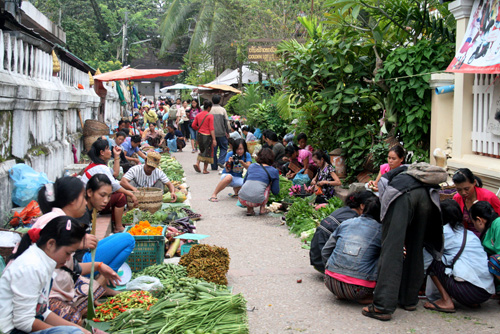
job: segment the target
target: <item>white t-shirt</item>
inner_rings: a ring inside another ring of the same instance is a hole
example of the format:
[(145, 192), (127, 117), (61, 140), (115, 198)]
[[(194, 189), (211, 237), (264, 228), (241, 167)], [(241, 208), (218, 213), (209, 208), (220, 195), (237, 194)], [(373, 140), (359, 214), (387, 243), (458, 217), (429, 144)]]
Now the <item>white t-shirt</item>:
[(15, 328), (24, 332), (31, 333), (35, 316), (40, 315), (45, 319), (52, 312), (48, 309), (49, 299), (49, 294), (52, 276), (56, 267), (56, 262), (52, 259), (42, 250), (33, 244), (22, 254), (15, 260), (6, 267), (0, 279), (0, 330), (4, 333), (8, 333)]
[(168, 183), (170, 181), (164, 172), (160, 168), (155, 168), (151, 174), (147, 176), (144, 170), (144, 165), (138, 165), (129, 169), (123, 177), (130, 181), (130, 180), (134, 180), (138, 187), (153, 187), (156, 182), (160, 179), (164, 184)]
[[(89, 180), (93, 175), (98, 174), (105, 174), (110, 179), (112, 187), (112, 191), (115, 192), (121, 188), (121, 186), (119, 182), (113, 177), (113, 174), (112, 169), (105, 165), (96, 165), (85, 172), (80, 178), (85, 185), (86, 185)], [(90, 176), (90, 178), (86, 176), (87, 172)]]

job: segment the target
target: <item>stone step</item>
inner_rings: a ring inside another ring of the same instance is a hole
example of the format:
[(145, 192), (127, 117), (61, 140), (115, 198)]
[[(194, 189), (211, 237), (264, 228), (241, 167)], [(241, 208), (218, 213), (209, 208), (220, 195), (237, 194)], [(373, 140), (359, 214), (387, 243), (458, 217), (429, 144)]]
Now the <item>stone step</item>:
[(111, 214), (106, 214), (108, 215), (100, 215), (97, 217), (96, 236), (98, 240), (101, 240), (110, 235), (112, 231)]
[(349, 189), (346, 189), (339, 186), (336, 186), (335, 189), (335, 196), (339, 198), (343, 201), (346, 199), (349, 193)]

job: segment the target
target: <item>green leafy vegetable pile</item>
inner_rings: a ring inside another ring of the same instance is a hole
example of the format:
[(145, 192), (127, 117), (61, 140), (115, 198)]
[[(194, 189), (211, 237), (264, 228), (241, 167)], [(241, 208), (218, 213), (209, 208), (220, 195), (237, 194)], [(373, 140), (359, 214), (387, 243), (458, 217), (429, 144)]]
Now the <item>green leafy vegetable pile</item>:
[(162, 157), (160, 161), (160, 167), (167, 176), (171, 181), (182, 181), (182, 180), (184, 176), (184, 171), (181, 164), (173, 157), (169, 155), (162, 155)]
[(280, 202), (290, 198), (289, 193), (289, 189), (293, 186), (293, 182), (282, 176), (280, 176), (279, 179), (280, 187), (280, 191), (278, 195), (270, 194), (269, 199), (269, 203), (276, 202)]
[(187, 215), (184, 210), (180, 207), (168, 207), (168, 208), (160, 210), (152, 214), (148, 211), (144, 211), (137, 209), (129, 210), (123, 217), (123, 221), (122, 221), (124, 225), (134, 225), (134, 214), (136, 217), (137, 221), (148, 221), (152, 225), (161, 225), (172, 221), (178, 219), (186, 217)]
[(343, 206), (342, 200), (336, 197), (331, 198), (327, 205), (317, 210), (315, 208), (312, 203), (314, 196), (303, 198), (296, 198), (286, 215), (286, 223), (290, 228), (290, 232), (298, 236), (303, 232), (316, 228), (323, 219), (334, 211)]

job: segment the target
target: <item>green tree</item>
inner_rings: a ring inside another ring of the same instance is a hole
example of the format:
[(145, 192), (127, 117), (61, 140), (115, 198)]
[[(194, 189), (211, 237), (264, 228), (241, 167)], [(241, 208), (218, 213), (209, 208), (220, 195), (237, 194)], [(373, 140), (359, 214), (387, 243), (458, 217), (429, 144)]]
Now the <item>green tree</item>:
[[(125, 12), (128, 12), (127, 25), (127, 40), (126, 45), (128, 53), (126, 62), (142, 57), (158, 38), (159, 19), (163, 14), (165, 1), (161, 0), (34, 0), (33, 4), (54, 22), (61, 25), (67, 36), (67, 47), (78, 56), (85, 60), (116, 61), (121, 59), (123, 43), (122, 31), (125, 21)], [(135, 43), (149, 39), (150, 43)]]

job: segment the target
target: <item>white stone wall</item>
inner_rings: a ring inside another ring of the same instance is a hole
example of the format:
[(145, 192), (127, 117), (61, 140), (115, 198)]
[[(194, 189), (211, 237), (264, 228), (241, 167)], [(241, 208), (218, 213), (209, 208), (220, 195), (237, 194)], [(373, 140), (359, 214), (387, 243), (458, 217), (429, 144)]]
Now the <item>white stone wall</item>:
[[(45, 172), (52, 181), (62, 175), (66, 166), (74, 163), (72, 149), (72, 143), (77, 149), (77, 158), (83, 148), (82, 130), (77, 110), (80, 110), (83, 122), (87, 119), (98, 119), (98, 112), (101, 99), (89, 85), (89, 75), (61, 61), (61, 71), (56, 77), (52, 76), (52, 59), (51, 55), (33, 46), (25, 44), (8, 33), (0, 31), (0, 188), (7, 190), (0, 193), (0, 224), (5, 216), (5, 212), (11, 209), (11, 189), (4, 185), (9, 184), (7, 171), (12, 167), (14, 160), (23, 161), (38, 171)], [(107, 90), (106, 105), (103, 116), (106, 123), (115, 125), (121, 117), (119, 100), (115, 89), (109, 84), (104, 84)], [(85, 89), (78, 89), (77, 84), (82, 84)]]

